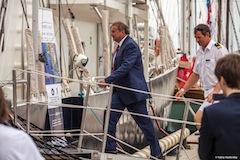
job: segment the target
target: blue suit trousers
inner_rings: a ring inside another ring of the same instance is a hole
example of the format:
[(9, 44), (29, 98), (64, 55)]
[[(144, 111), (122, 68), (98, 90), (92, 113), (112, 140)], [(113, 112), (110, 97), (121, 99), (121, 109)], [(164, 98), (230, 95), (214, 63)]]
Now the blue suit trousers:
[[(144, 134), (150, 146), (152, 156), (156, 156), (162, 153), (159, 144), (155, 131), (151, 118), (133, 115), (132, 116), (133, 118), (140, 128)], [(148, 115), (146, 105), (146, 100), (142, 100), (142, 101), (125, 106), (121, 100), (115, 92), (112, 97), (112, 102), (111, 109), (116, 109), (122, 111), (126, 108), (127, 108), (129, 112), (140, 113), (138, 114)], [(122, 113), (118, 112), (111, 111), (110, 114), (110, 118), (109, 123), (108, 132), (111, 136), (116, 137), (116, 126)], [(106, 151), (115, 151), (116, 149), (116, 141), (108, 136), (107, 138), (106, 147)], [(105, 119), (105, 112), (104, 114), (104, 121)]]

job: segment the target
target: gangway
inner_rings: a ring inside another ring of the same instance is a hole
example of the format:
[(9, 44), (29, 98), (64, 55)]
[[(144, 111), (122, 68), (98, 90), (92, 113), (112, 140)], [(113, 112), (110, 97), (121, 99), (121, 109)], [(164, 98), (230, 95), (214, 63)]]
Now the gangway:
[[(56, 132), (56, 136), (54, 136), (54, 132), (41, 130), (39, 131), (33, 131), (33, 126), (35, 126), (31, 123), (30, 112), (30, 108), (37, 102), (30, 102), (30, 80), (31, 74), (36, 74), (36, 72), (28, 71), (23, 71), (26, 72), (28, 77), (26, 82), (27, 86), (27, 94), (26, 111), (27, 113), (26, 120), (22, 120), (22, 122), (25, 121), (25, 126), (22, 128), (26, 128), (25, 131), (31, 135), (39, 146), (43, 148), (39, 148), (41, 152), (46, 154), (46, 160), (49, 155), (51, 158), (55, 156), (61, 159), (62, 156), (67, 156), (69, 155), (68, 159), (75, 159), (77, 156), (77, 159), (100, 160), (142, 160), (149, 159), (150, 155), (149, 146), (148, 146), (141, 150), (137, 150), (137, 152), (132, 155), (128, 153), (126, 154), (114, 154), (104, 153), (106, 140), (107, 134), (107, 130), (104, 130), (104, 133), (89, 133), (83, 129), (85, 121), (82, 121), (79, 137), (80, 142), (83, 136), (92, 136), (99, 135), (103, 136), (102, 142), (102, 151), (98, 150), (84, 149), (81, 147), (79, 147), (79, 142), (75, 145), (69, 144), (65, 141), (67, 140), (61, 137), (65, 137), (69, 136), (63, 131), (59, 131), (60, 133)], [(179, 160), (179, 155), (183, 144), (183, 140), (190, 135), (190, 131), (186, 126), (189, 108), (189, 101), (186, 100), (186, 105), (184, 114), (183, 121), (182, 129), (179, 130), (159, 140), (159, 142), (163, 152), (165, 152), (171, 148), (179, 147), (177, 158)], [(55, 146), (49, 142), (42, 140), (42, 137), (46, 136), (53, 137), (58, 144), (62, 143), (65, 145), (59, 147)], [(86, 113), (86, 110), (90, 108), (87, 107), (87, 101), (89, 92), (88, 91), (84, 100), (83, 106), (65, 105), (68, 107), (82, 108), (84, 113)], [(109, 116), (111, 100), (111, 98), (109, 98), (106, 116)], [(17, 82), (15, 73), (17, 72), (13, 71), (13, 79), (12, 84), (15, 86)], [(111, 84), (110, 87), (109, 96), (111, 96), (113, 87)], [(13, 94), (16, 95), (16, 87), (13, 87)], [(15, 120), (15, 125), (19, 127), (19, 122)], [(18, 114), (14, 113), (16, 119), (19, 119)], [(16, 106), (17, 102), (13, 102), (14, 108), (18, 107)], [(43, 105), (47, 107), (48, 103), (41, 103)], [(84, 119), (86, 115), (83, 114), (82, 117)], [(78, 83), (82, 83), (82, 81), (77, 81)], [(153, 117), (158, 119), (161, 117)], [(117, 142), (121, 142), (117, 138)], [(155, 159), (154, 156), (150, 158)], [(106, 123), (108, 118), (107, 117), (105, 123)], [(56, 78), (58, 76), (52, 76)], [(18, 111), (15, 108), (14, 111)], [(148, 116), (151, 118), (154, 116)], [(51, 134), (45, 134), (46, 132)], [(50, 74), (46, 76), (51, 76)], [(61, 76), (57, 78), (62, 78)], [(134, 114), (133, 112), (129, 114)], [(16, 97), (14, 100), (16, 101)], [(193, 125), (193, 123), (189, 123)], [(105, 108), (102, 109), (105, 110)], [(71, 135), (74, 136), (74, 134)]]

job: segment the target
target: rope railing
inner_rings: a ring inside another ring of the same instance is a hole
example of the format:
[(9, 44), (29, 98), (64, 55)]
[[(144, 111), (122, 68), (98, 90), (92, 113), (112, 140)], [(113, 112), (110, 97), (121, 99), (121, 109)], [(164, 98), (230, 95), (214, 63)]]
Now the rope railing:
[[(23, 70), (15, 68), (14, 69), (14, 70), (24, 72), (26, 73), (37, 74), (49, 77), (56, 78), (63, 80), (66, 80), (70, 82), (82, 83), (83, 84), (95, 86), (97, 86), (101, 83), (95, 82), (94, 82), (83, 80), (74, 79), (63, 77), (53, 75), (46, 73), (41, 72), (34, 70)], [(117, 88), (126, 90), (131, 91), (147, 94), (153, 95), (156, 96), (165, 98), (169, 98), (169, 100), (183, 101), (186, 99), (182, 97), (178, 97), (172, 96), (156, 93), (144, 91), (131, 88), (121, 86), (113, 84), (106, 84), (107, 88), (108, 87), (112, 86)], [(191, 98), (186, 98), (192, 102), (193, 103), (198, 104), (204, 102), (204, 100), (200, 100)], [(198, 102), (200, 103), (197, 103)]]
[[(108, 86), (112, 86), (118, 88), (127, 90), (137, 92), (158, 96), (161, 98), (155, 97), (154, 98), (154, 99), (161, 100), (181, 101), (185, 101), (187, 100), (191, 103), (200, 105), (203, 100), (198, 100), (190, 98), (181, 98), (173, 96), (171, 96), (155, 93), (148, 92), (130, 88), (120, 86), (111, 84), (108, 84)], [(18, 69), (16, 70), (23, 71), (29, 73), (42, 74), (40, 75), (50, 76), (56, 78), (65, 79), (73, 82), (80, 83), (86, 83), (90, 84), (91, 82), (87, 81), (74, 79), (61, 77), (44, 73), (41, 73), (33, 71), (26, 71)], [(87, 108), (89, 107), (71, 105), (69, 104), (63, 104), (65, 105), (59, 104), (55, 104), (44, 102), (42, 102), (38, 104), (41, 105), (58, 105), (63, 107), (80, 108)], [(171, 122), (182, 123), (185, 121), (176, 120), (173, 120), (166, 118), (150, 116), (144, 115), (145, 116), (154, 119)], [(131, 114), (135, 115), (140, 116), (140, 114), (123, 111), (113, 110), (115, 109), (109, 109), (112, 111), (125, 113), (123, 114)], [(101, 107), (92, 108), (98, 110), (106, 110)], [(186, 122), (191, 125), (196, 125), (196, 123)], [(36, 103), (38, 102), (36, 101), (32, 101), (28, 104)], [(93, 82), (92, 82), (95, 85), (97, 85), (101, 83)], [(27, 104), (29, 103), (25, 103)]]
[[(65, 130), (43, 131), (32, 131), (29, 129), (27, 129), (27, 132), (33, 136), (86, 136), (91, 136), (99, 139), (97, 140), (101, 141), (105, 142), (96, 136), (105, 136), (103, 135), (109, 136), (111, 136), (106, 134), (108, 133), (90, 133), (82, 128), (79, 130)], [(188, 116), (188, 111), (185, 110), (184, 116), (183, 120), (179, 120), (168, 118), (159, 117), (148, 115), (143, 115), (136, 113), (125, 111), (120, 111), (115, 109), (111, 109), (108, 105), (109, 112), (120, 112), (124, 115), (131, 115), (147, 117), (155, 120), (179, 123), (183, 124), (182, 130), (185, 130), (186, 124), (191, 125), (197, 125), (197, 123), (191, 122), (186, 120), (187, 114)], [(175, 97), (176, 96), (169, 96), (161, 94), (142, 91), (140, 90), (129, 88), (111, 84), (107, 85), (112, 88), (114, 87), (142, 93), (149, 94), (157, 96), (152, 98), (159, 100), (164, 99), (172, 101), (176, 101), (180, 98)], [(46, 106), (51, 105), (64, 107), (69, 108), (90, 109), (90, 107), (85, 105), (77, 105), (79, 106), (68, 104), (60, 104), (44, 102), (32, 101), (28, 100), (30, 101), (25, 102), (25, 105), (29, 106), (37, 104), (37, 105), (42, 106), (40, 105)], [(38, 74), (46, 76), (50, 76), (56, 78), (62, 79), (66, 79), (73, 82), (82, 83), (86, 83), (90, 85), (93, 84), (93, 85), (97, 85), (100, 83), (94, 82), (90, 82), (82, 80), (79, 80), (67, 78), (51, 75), (45, 73), (41, 73), (37, 71), (29, 71), (17, 69), (19, 71), (21, 71), (30, 74)], [(179, 100), (185, 102), (188, 109), (193, 115), (194, 113), (190, 105), (190, 103), (194, 102), (197, 100), (185, 98), (181, 98)], [(181, 131), (180, 141), (179, 152), (179, 154), (182, 146), (182, 140), (187, 137), (183, 137), (183, 131)], [(99, 110), (103, 111), (107, 108), (91, 106), (91, 110)], [(116, 138), (116, 141), (128, 146), (131, 145), (121, 141), (121, 140)], [(76, 131), (82, 131), (82, 133), (80, 134), (70, 133)], [(30, 122), (30, 117), (26, 120)], [(31, 124), (27, 121), (27, 125)], [(135, 150), (139, 152), (139, 149)]]

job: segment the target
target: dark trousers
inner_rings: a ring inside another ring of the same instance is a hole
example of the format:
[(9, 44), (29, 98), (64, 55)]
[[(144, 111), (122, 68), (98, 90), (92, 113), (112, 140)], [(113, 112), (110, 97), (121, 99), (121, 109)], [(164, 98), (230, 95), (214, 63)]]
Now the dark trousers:
[[(154, 129), (153, 124), (150, 118), (140, 116), (132, 115), (133, 118), (140, 128), (144, 134), (150, 146), (151, 151), (151, 155), (156, 156), (160, 154), (161, 154), (161, 149)], [(127, 106), (125, 106), (115, 92), (112, 97), (112, 102), (111, 109), (116, 109), (122, 111), (126, 108), (127, 108), (129, 112), (140, 113), (138, 114), (148, 115), (146, 105), (146, 100), (141, 101)], [(110, 118), (109, 123), (108, 132), (111, 136), (115, 137), (116, 131), (116, 126), (122, 113), (118, 112), (111, 111), (110, 114)], [(116, 142), (113, 138), (107, 137), (106, 148), (107, 151), (115, 151), (116, 149)], [(104, 114), (104, 120), (105, 118), (105, 112)]]

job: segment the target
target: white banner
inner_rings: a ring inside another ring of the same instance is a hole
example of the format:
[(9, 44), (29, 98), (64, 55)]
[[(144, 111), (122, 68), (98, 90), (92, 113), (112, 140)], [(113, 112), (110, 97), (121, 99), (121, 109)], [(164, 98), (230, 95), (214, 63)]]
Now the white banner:
[(53, 14), (51, 9), (41, 8), (39, 10), (39, 30), (41, 38), (43, 43), (55, 43), (55, 36), (54, 29), (53, 18)]

